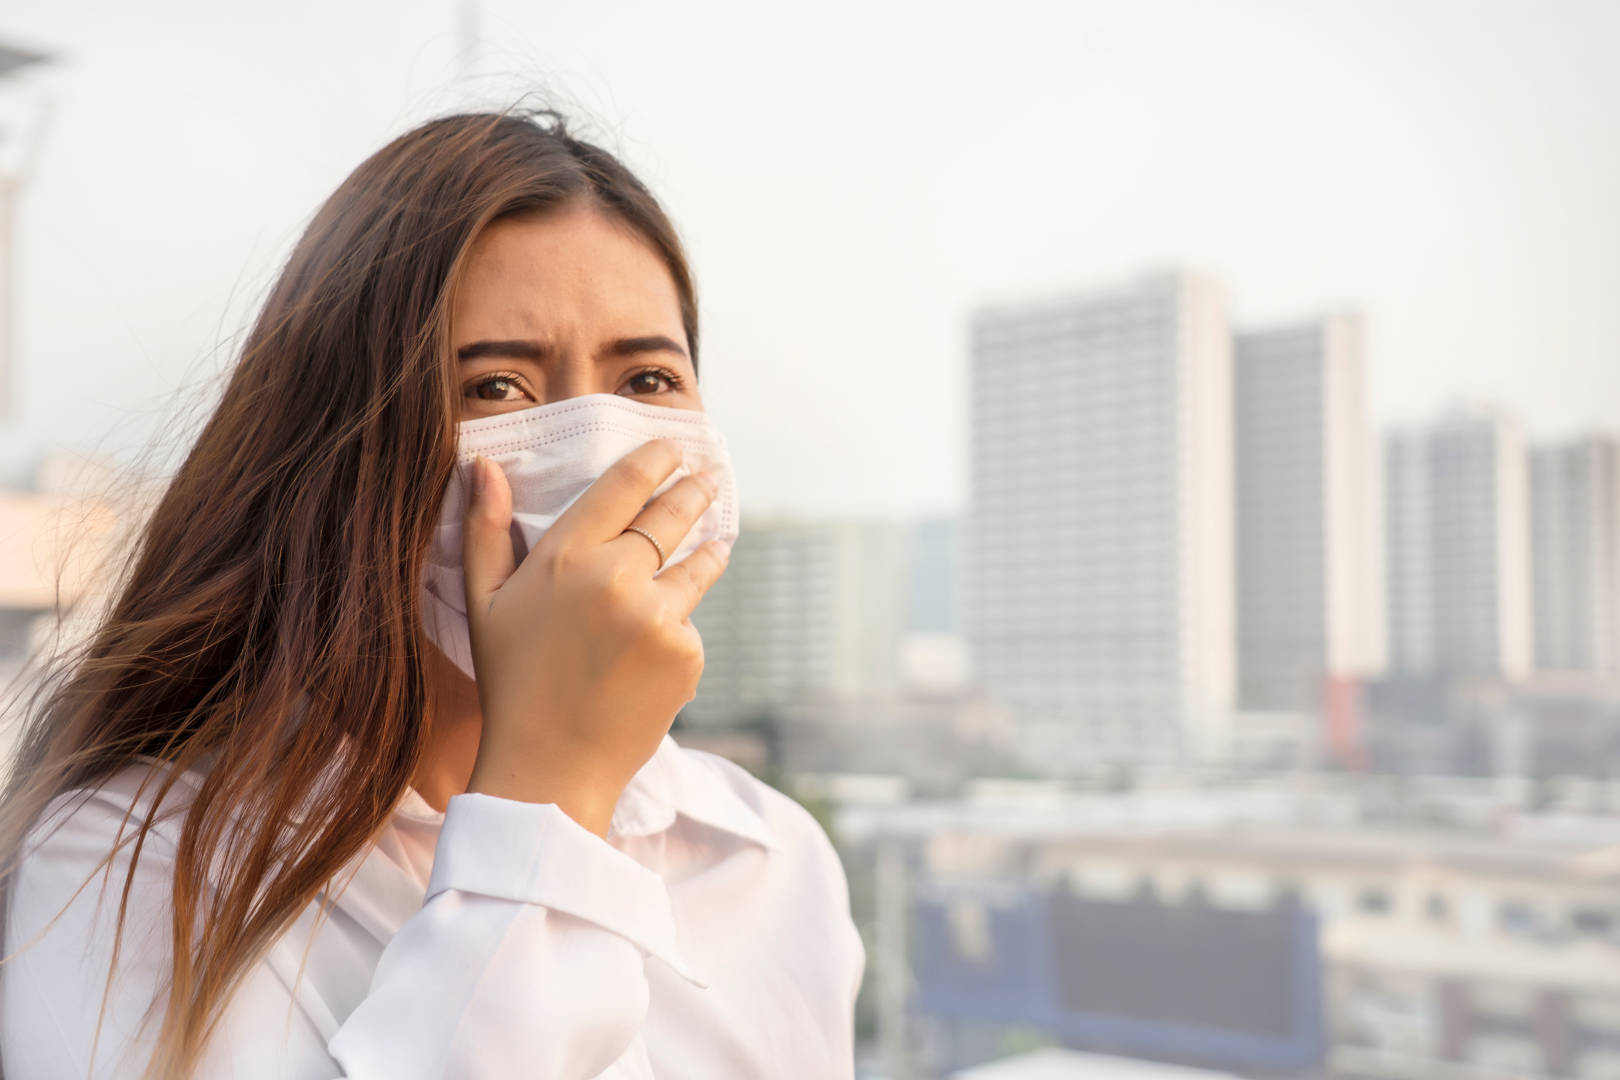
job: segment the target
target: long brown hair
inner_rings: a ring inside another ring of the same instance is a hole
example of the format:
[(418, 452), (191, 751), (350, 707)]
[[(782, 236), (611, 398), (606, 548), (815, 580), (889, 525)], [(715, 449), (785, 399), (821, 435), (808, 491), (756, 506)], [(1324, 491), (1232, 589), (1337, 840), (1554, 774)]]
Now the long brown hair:
[(155, 505), (101, 622), (35, 695), (13, 770), (0, 796), (0, 927), (28, 831), (56, 795), (98, 785), (145, 754), (165, 763), (144, 781), (155, 785), (151, 810), (133, 826), (133, 853), (120, 902), (114, 964), (141, 842), (180, 772), (199, 767), (206, 775), (184, 818), (173, 874), (172, 976), (148, 1076), (189, 1076), (238, 981), (325, 885), (374, 839), (416, 771), (433, 705), (418, 598), (422, 559), (453, 469), (457, 415), (447, 316), (459, 268), (474, 237), (495, 219), (588, 200), (635, 228), (660, 253), (673, 276), (694, 363), (698, 342), (695, 292), (676, 230), (651, 194), (611, 153), (573, 136), (558, 112), (543, 109), (448, 116), (416, 127), (362, 163), (315, 214), (269, 293), (209, 420)]

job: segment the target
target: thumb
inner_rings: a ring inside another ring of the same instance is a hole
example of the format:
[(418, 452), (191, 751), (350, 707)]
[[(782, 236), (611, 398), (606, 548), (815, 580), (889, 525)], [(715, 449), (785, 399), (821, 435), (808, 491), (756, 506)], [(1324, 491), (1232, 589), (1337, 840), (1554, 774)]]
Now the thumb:
[(470, 619), (474, 611), (485, 612), (492, 596), (515, 570), (516, 562), (509, 531), (512, 518), (511, 492), (503, 470), (481, 455), (474, 460), (471, 477), (473, 492), (463, 520), (463, 563), (467, 608)]

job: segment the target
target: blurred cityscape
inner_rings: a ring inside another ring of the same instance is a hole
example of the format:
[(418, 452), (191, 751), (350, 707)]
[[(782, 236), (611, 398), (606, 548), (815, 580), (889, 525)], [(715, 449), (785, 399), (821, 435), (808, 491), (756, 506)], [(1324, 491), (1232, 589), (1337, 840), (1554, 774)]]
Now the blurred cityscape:
[[(1367, 410), (1368, 332), (1363, 312), (1342, 309), (1281, 325), (1233, 325), (1224, 280), (1171, 265), (1088, 288), (984, 304), (968, 320), (968, 502), (959, 515), (917, 519), (797, 517), (747, 512), (728, 570), (696, 612), (708, 659), (700, 695), (675, 722), (677, 741), (733, 758), (813, 808), (842, 851), (869, 961), (858, 1013), (859, 1074), (867, 1080), (1090, 1078), (1129, 1080), (1528, 1080), (1620, 1078), (1620, 438), (1607, 431), (1536, 443), (1509, 406), (1470, 401), (1422, 423), (1376, 432)], [(8, 683), (57, 628), (53, 619), (140, 504), (108, 505), (119, 478), (106, 463), (53, 453), (38, 461), (30, 487), (0, 493), (0, 674)], [(0, 192), (0, 276), (9, 264), (5, 231), (23, 167), (8, 162)], [(0, 45), (0, 80), (45, 59)]]
[[(1281, 326), (1231, 327), (1220, 280), (1173, 268), (1092, 290), (982, 308), (971, 319), (971, 501), (960, 519), (828, 521), (746, 518), (730, 567), (696, 613), (708, 656), (703, 692), (682, 716), (679, 738), (745, 760), (821, 807), (845, 854), (871, 960), (861, 1014), (868, 1077), (1110, 1075), (1084, 1053), (1141, 1058), (1212, 1071), (1120, 1072), (1122, 1076), (1220, 1075), (1385, 1080), (1620, 1076), (1620, 440), (1606, 433), (1530, 445), (1509, 410), (1475, 403), (1375, 439), (1365, 409), (1366, 328), (1353, 310)], [(978, 1065), (1017, 1054), (1004, 1073)]]

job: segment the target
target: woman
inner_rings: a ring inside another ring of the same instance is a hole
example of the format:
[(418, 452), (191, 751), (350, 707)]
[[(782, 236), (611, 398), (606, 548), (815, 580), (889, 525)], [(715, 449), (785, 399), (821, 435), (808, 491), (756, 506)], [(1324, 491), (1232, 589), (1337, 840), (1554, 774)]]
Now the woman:
[(687, 616), (722, 570), (735, 522), (735, 486), (697, 390), (697, 305), (681, 245), (657, 202), (619, 162), (548, 113), (455, 116), (422, 125), (360, 165), (317, 214), (276, 282), (215, 412), (157, 506), (105, 619), (35, 712), (2, 804), (6, 961), (0, 968), (0, 1054), (9, 1080), (70, 1077), (833, 1077), (851, 1074), (852, 1004), (864, 962), (841, 868), (824, 832), (802, 808), (724, 760), (677, 747), (666, 731), (699, 682), (702, 643)]

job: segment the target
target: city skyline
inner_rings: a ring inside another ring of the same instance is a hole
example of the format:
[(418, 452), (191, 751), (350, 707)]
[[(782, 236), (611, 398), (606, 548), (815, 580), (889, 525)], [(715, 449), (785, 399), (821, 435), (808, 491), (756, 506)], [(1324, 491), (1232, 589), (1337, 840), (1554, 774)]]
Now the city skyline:
[[(829, 515), (747, 516), (731, 572), (696, 618), (712, 647), (712, 673), (691, 713), (705, 729), (834, 715), (837, 700), (863, 715), (866, 701), (983, 700), (1016, 716), (1016, 759), (1048, 776), (1094, 774), (1100, 766), (1368, 766), (1368, 752), (1407, 724), (1486, 725), (1496, 755), (1507, 753), (1502, 700), (1552, 710), (1547, 694), (1573, 693), (1574, 709), (1601, 708), (1620, 609), (1620, 442), (1610, 436), (1530, 442), (1509, 410), (1473, 405), (1374, 433), (1366, 415), (1367, 350), (1361, 314), (1346, 310), (1304, 322), (1242, 327), (1229, 323), (1225, 282), (1192, 271), (1153, 272), (1084, 291), (1040, 294), (979, 309), (973, 316), (972, 500), (960, 516), (895, 520)], [(962, 598), (954, 622), (903, 617), (928, 590)], [(1558, 689), (1543, 676), (1585, 674), (1594, 681)], [(919, 544), (924, 528), (961, 536)], [(1477, 754), (1463, 739), (1443, 754)], [(936, 634), (959, 638), (956, 655)]]

